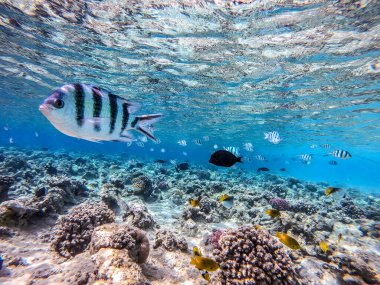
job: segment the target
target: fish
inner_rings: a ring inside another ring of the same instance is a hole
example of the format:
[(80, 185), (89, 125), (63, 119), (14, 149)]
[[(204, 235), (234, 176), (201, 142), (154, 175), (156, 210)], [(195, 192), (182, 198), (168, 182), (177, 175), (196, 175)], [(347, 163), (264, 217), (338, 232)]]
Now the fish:
[(137, 143), (136, 141), (136, 145), (139, 147), (144, 147), (144, 143), (142, 141), (138, 141)]
[(302, 154), (298, 156), (302, 161), (306, 162), (310, 162), (312, 159), (312, 155), (310, 154)]
[(4, 260), (2, 256), (0, 256), (0, 270), (1, 270), (3, 266), (3, 262)]
[(277, 131), (274, 131), (270, 132), (264, 133), (264, 139), (265, 139), (274, 144), (276, 144), (280, 143), (282, 139), (281, 140), (279, 133)]
[(187, 156), (189, 154), (185, 151), (184, 151), (181, 153), (185, 156)]
[(348, 151), (342, 150), (333, 150), (335, 151), (328, 153), (331, 155), (338, 158), (344, 159), (348, 159), (352, 157), (352, 156)]
[(267, 160), (264, 156), (260, 155), (256, 155), (255, 158), (257, 160), (263, 161), (267, 161)]
[(198, 207), (199, 205), (199, 199), (191, 199), (191, 197), (188, 201), (191, 206), (194, 207)]
[(242, 157), (238, 157), (236, 156), (232, 153), (228, 151), (224, 150), (218, 150), (211, 155), (209, 162), (215, 165), (225, 167), (230, 167), (234, 165), (234, 164), (238, 162), (242, 163), (241, 158), (242, 160)]
[(179, 140), (177, 143), (181, 146), (187, 146), (187, 144), (186, 140)]
[(280, 171), (286, 171), (286, 169), (285, 168), (281, 168)]
[(236, 156), (240, 156), (240, 151), (239, 147), (235, 147), (231, 146), (229, 147), (223, 147), (223, 149), (230, 152)]
[(199, 139), (194, 139), (193, 141), (196, 145), (201, 146), (202, 145), (202, 141)]
[(35, 137), (39, 137), (39, 133), (37, 132), (35, 132)]
[(209, 136), (203, 136), (203, 140), (205, 141), (209, 141)]
[(177, 161), (174, 159), (168, 161), (173, 165), (177, 165)]
[(13, 137), (10, 137), (9, 139), (9, 143), (12, 144), (14, 143), (14, 141)]
[(343, 237), (342, 233), (339, 233), (338, 236), (338, 245), (340, 242), (343, 238)]
[(309, 147), (313, 149), (317, 148), (319, 147), (315, 144), (313, 144)]
[(201, 272), (201, 274), (202, 278), (206, 280), (208, 282), (210, 282), (211, 281), (209, 273), (205, 270)]
[(213, 259), (201, 256), (193, 256), (195, 257), (191, 257), (190, 264), (195, 266), (198, 270), (205, 270), (209, 272), (215, 271), (219, 269), (219, 266)]
[(218, 145), (216, 144), (214, 144), (213, 148), (216, 149), (218, 149)]
[(186, 161), (185, 163), (181, 163), (176, 165), (176, 169), (177, 171), (180, 170), (182, 171), (187, 170), (189, 169), (189, 165)]
[(269, 215), (272, 218), (280, 217), (281, 216), (281, 212), (279, 210), (271, 209), (267, 209), (265, 212), (265, 214)]
[(292, 237), (285, 233), (277, 232), (276, 233), (276, 237), (278, 237), (281, 243), (282, 243), (288, 247), (294, 250), (297, 250), (301, 248), (300, 244)]
[(161, 148), (160, 151), (161, 153), (165, 153), (166, 152), (165, 148)]
[(193, 252), (194, 256), (202, 256), (201, 252), (197, 246), (194, 246), (193, 248)]
[(129, 101), (110, 92), (102, 89), (96, 86), (78, 83), (64, 85), (56, 90), (41, 103), (39, 109), (55, 128), (66, 135), (94, 142), (109, 141), (130, 142), (135, 140), (133, 135), (129, 131), (131, 130), (136, 131), (144, 135), (154, 141), (158, 140), (154, 137), (151, 126), (161, 118), (162, 114), (155, 114), (132, 116), (141, 106), (137, 103)]
[(320, 147), (326, 149), (332, 148), (331, 147), (331, 145), (329, 144), (321, 144)]
[(328, 245), (326, 241), (320, 241), (319, 244), (320, 247), (323, 252), (326, 253), (328, 250)]
[(337, 161), (333, 160), (332, 160), (328, 162), (328, 164), (333, 165), (337, 165), (338, 164)]
[(9, 131), (9, 127), (7, 126), (2, 127), (4, 128), (4, 131)]
[(150, 148), (150, 151), (153, 152), (154, 150), (154, 148)]
[(155, 144), (160, 144), (161, 142), (162, 141), (158, 138), (157, 137), (155, 141), (152, 142)]
[(246, 151), (251, 152), (253, 151), (253, 147), (252, 143), (251, 143), (247, 142), (249, 143), (245, 143), (244, 142), (243, 147)]
[(167, 162), (166, 160), (158, 159), (153, 162), (163, 164)]
[(266, 172), (270, 170), (269, 168), (265, 167), (261, 167), (257, 169), (257, 172), (261, 172), (262, 171)]
[(325, 191), (325, 195), (328, 196), (332, 194), (341, 190), (341, 188), (333, 187), (328, 187)]
[(219, 201), (224, 207), (229, 209), (233, 207), (234, 199), (235, 198), (226, 194), (224, 194), (220, 196)]

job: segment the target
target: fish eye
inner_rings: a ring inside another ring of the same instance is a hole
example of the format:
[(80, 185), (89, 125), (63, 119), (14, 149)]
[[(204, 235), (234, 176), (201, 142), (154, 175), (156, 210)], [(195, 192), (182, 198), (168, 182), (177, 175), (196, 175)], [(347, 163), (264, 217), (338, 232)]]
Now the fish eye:
[(64, 101), (60, 99), (56, 99), (53, 104), (54, 107), (60, 109), (64, 107)]

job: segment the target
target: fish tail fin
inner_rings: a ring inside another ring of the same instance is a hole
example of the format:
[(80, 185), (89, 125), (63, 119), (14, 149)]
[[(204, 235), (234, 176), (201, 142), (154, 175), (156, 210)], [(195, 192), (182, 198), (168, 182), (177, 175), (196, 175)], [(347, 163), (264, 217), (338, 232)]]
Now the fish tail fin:
[(242, 158), (244, 157), (238, 157), (237, 160), (237, 162), (243, 163)]
[(162, 114), (148, 114), (150, 115), (146, 115), (136, 116), (131, 126), (133, 128), (137, 131), (143, 134), (149, 138), (154, 141), (157, 141), (153, 134), (152, 128), (151, 128), (153, 124), (157, 122), (162, 116)]
[(264, 139), (266, 139), (270, 136), (269, 135), (268, 133), (264, 133)]

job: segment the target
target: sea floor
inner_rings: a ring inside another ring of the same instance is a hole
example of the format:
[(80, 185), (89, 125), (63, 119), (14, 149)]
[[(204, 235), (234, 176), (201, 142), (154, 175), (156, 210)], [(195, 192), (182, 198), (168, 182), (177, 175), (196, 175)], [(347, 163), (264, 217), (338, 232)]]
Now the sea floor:
[[(193, 246), (198, 246), (203, 254), (216, 260), (222, 268), (210, 273), (210, 284), (380, 284), (380, 196), (361, 194), (360, 189), (344, 189), (327, 197), (324, 192), (329, 185), (322, 183), (315, 184), (293, 178), (287, 178), (265, 172), (247, 174), (238, 169), (221, 170), (213, 167), (207, 168), (191, 164), (180, 166), (165, 162), (126, 160), (121, 156), (108, 156), (14, 148), (0, 148), (0, 255), (3, 259), (0, 275), (0, 284), (207, 284), (200, 271), (190, 264)], [(293, 250), (279, 243), (276, 231), (287, 233), (299, 242), (301, 249)], [(234, 197), (233, 207), (228, 209), (218, 202), (223, 193)], [(265, 209), (280, 209), (281, 216), (273, 219), (265, 213)], [(328, 249), (325, 254), (318, 244), (322, 241), (327, 241)], [(189, 204), (188, 199), (199, 199), (199, 206), (193, 207)]]

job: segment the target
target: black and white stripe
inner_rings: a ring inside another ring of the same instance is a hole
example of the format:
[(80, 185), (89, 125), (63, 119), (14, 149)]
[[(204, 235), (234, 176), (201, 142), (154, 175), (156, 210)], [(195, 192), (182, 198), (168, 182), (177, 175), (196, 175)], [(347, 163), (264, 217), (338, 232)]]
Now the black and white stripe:
[(125, 129), (126, 129), (129, 119), (129, 112), (128, 110), (129, 104), (125, 102), (122, 105), (123, 116), (122, 117), (122, 122), (120, 134), (120, 136)]
[(108, 94), (109, 99), (110, 113), (110, 120), (109, 133), (112, 134), (115, 128), (118, 112), (117, 96), (111, 93)]
[(75, 89), (74, 97), (75, 99), (76, 119), (77, 124), (80, 128), (82, 126), (84, 122), (85, 102), (85, 94), (83, 88), (84, 87), (80, 84), (76, 83), (77, 84), (73, 84), (73, 85)]
[[(92, 87), (93, 105), (93, 117), (96, 118), (100, 118), (101, 113), (102, 109), (102, 97), (100, 89), (97, 87)], [(94, 125), (94, 130), (98, 132), (101, 130), (101, 126), (99, 122), (96, 122)]]

